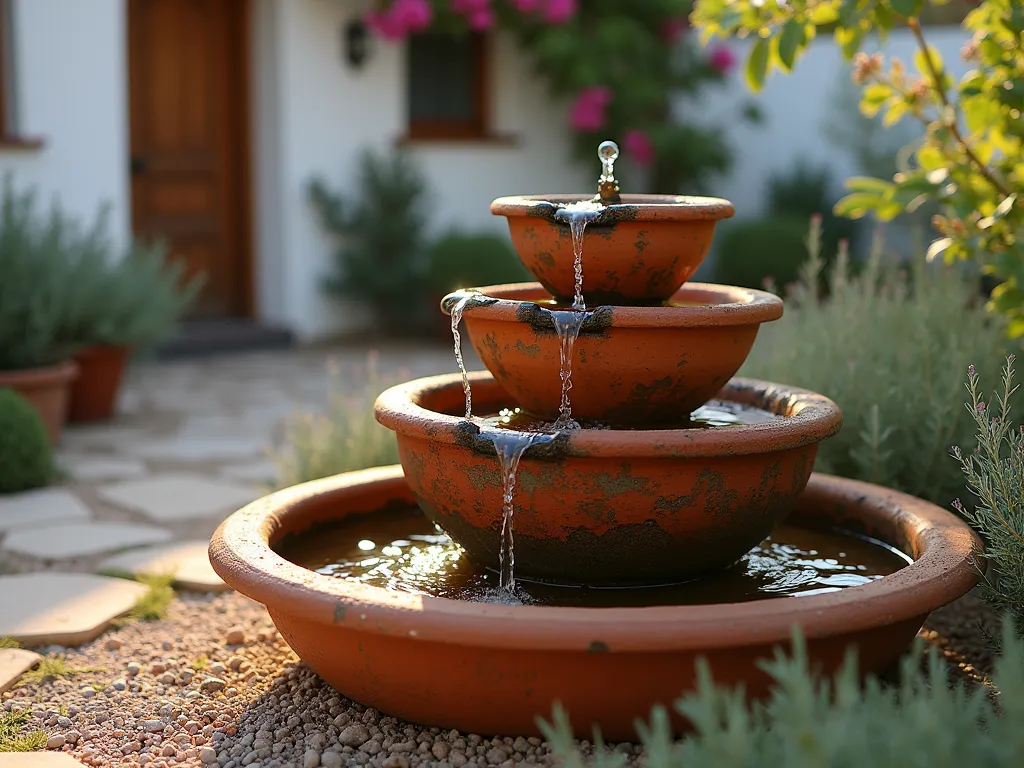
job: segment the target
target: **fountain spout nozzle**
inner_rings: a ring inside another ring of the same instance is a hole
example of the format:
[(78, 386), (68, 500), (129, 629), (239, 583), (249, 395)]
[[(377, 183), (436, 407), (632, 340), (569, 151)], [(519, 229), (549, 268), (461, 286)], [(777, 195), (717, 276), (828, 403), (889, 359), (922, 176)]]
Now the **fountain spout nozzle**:
[(603, 141), (598, 148), (598, 156), (602, 163), (602, 173), (598, 182), (598, 200), (605, 205), (617, 204), (621, 202), (619, 183), (614, 176), (614, 163), (619, 155), (619, 149), (616, 143), (612, 141)]

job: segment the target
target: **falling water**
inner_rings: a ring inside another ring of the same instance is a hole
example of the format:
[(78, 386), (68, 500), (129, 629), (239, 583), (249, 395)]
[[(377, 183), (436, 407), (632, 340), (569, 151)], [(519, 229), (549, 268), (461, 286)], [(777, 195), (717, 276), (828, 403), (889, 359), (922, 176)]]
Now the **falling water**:
[(593, 200), (585, 200), (569, 204), (559, 209), (556, 213), (556, 220), (568, 220), (571, 234), (574, 256), (574, 294), (573, 309), (582, 310), (586, 308), (583, 292), (583, 250), (584, 236), (587, 225), (596, 219), (604, 209), (603, 203)]
[(553, 311), (545, 310), (552, 318), (560, 343), (560, 371), (561, 393), (558, 418), (552, 428), (558, 430), (573, 430), (580, 429), (580, 425), (571, 418), (570, 391), (572, 387), (572, 365), (574, 346), (582, 326), (590, 314), (584, 311), (566, 310)]
[(513, 523), (515, 489), (519, 462), (524, 452), (532, 445), (551, 443), (555, 435), (491, 429), (480, 433), (493, 443), (498, 457), (502, 473), (503, 491), (502, 526), (499, 554), (499, 583), (501, 590), (512, 595), (515, 589)]
[(470, 384), (462, 353), (461, 340), (459, 329), (464, 310), (475, 297), (473, 293), (467, 293), (451, 308), (451, 328), (453, 337), (455, 357), (461, 373), (465, 400), (465, 419), (472, 419), (472, 397)]

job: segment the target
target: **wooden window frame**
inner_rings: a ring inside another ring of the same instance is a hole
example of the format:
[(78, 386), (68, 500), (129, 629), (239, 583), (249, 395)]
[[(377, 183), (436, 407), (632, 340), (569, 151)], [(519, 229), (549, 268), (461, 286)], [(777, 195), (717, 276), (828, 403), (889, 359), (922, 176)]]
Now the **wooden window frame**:
[(0, 148), (15, 149), (37, 149), (43, 147), (43, 139), (23, 136), (17, 131), (16, 89), (14, 88), (15, 56), (13, 33), (13, 10), (11, 0), (0, 0)]
[[(470, 33), (469, 39), (473, 47), (472, 55), (475, 66), (474, 101), (474, 114), (470, 119), (457, 121), (433, 121), (415, 120), (409, 115), (407, 122), (407, 133), (402, 141), (469, 141), (492, 140), (490, 121), (491, 103), (491, 38), (485, 33)], [(408, 109), (408, 93), (406, 103)]]

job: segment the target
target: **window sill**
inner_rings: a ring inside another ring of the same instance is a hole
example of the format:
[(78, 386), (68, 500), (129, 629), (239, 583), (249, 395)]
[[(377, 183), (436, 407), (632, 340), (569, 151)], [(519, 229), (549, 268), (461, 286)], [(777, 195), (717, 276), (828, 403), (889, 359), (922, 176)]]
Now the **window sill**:
[(463, 146), (506, 147), (516, 147), (519, 143), (519, 137), (514, 135), (486, 134), (485, 135), (445, 136), (426, 137), (411, 135), (405, 135), (396, 139), (395, 144), (400, 147), (414, 147), (434, 145), (445, 146), (459, 145)]
[(42, 149), (45, 145), (45, 140), (40, 137), (33, 137), (14, 135), (0, 135), (0, 149), (23, 150), (29, 151)]

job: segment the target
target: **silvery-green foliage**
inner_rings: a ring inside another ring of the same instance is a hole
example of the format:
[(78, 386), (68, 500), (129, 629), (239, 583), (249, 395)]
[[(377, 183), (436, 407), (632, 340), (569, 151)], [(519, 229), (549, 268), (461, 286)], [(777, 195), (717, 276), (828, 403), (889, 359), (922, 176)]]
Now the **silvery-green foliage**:
[(977, 429), (977, 450), (964, 452), (958, 445), (952, 448), (953, 457), (960, 461), (969, 489), (979, 502), (972, 509), (957, 500), (953, 504), (985, 540), (987, 566), (983, 578), (985, 597), (996, 607), (1011, 614), (1020, 632), (1024, 632), (1024, 425), (1016, 428), (1011, 420), (1011, 400), (1018, 387), (1013, 381), (1015, 356), (1010, 355), (1003, 370), (1002, 389), (986, 402), (980, 390), (980, 379), (973, 365), (969, 367), (967, 384), (970, 400), (966, 406)]
[(958, 268), (926, 263), (922, 254), (905, 265), (885, 262), (879, 238), (868, 260), (855, 275), (843, 251), (828, 277), (826, 292), (819, 291), (822, 267), (813, 226), (809, 243), (810, 259), (805, 263), (802, 278), (788, 293), (783, 318), (764, 326), (740, 374), (814, 390), (835, 400), (845, 415), (841, 433), (821, 443), (815, 470), (872, 482), (946, 505), (964, 492), (964, 480), (948, 457), (949, 446), (971, 440), (975, 423), (963, 409), (962, 373), (972, 361), (1001, 358), (1006, 352), (1005, 322), (985, 310), (976, 280), (969, 280)]
[[(1004, 625), (1003, 652), (993, 675), (994, 690), (980, 685), (973, 690), (948, 684), (947, 664), (933, 648), (924, 671), (919, 650), (907, 655), (902, 665), (900, 685), (888, 687), (871, 677), (861, 686), (853, 653), (835, 676), (823, 679), (810, 667), (805, 644), (796, 631), (790, 655), (778, 650), (774, 658), (761, 664), (774, 683), (767, 701), (748, 703), (742, 690), (716, 687), (706, 664), (700, 664), (697, 689), (677, 702), (676, 709), (690, 720), (694, 729), (679, 741), (672, 738), (667, 711), (656, 708), (649, 723), (638, 728), (646, 753), (647, 768), (919, 768), (1016, 768), (1024, 763), (1024, 642), (1012, 632), (1009, 620)], [(540, 725), (565, 768), (620, 768), (626, 763), (623, 755), (596, 748), (592, 757), (582, 757), (571, 735), (569, 716), (557, 706), (551, 723)]]

